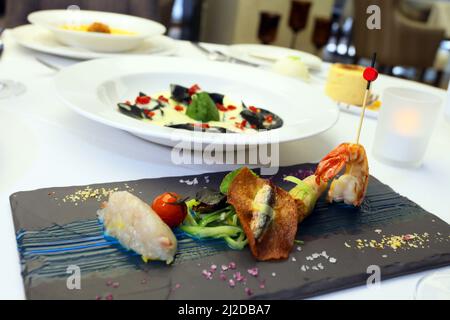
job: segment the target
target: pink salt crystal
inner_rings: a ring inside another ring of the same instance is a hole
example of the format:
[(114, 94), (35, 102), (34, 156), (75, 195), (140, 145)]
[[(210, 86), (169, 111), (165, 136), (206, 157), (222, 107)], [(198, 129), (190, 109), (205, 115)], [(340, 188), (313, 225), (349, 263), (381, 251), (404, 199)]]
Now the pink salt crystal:
[(229, 281), (228, 282), (230, 287), (235, 287), (236, 284), (234, 280), (233, 279), (229, 279)]
[(112, 285), (113, 288), (118, 288), (120, 286), (119, 282), (113, 282)]
[(110, 292), (110, 294), (106, 295), (105, 299), (108, 300), (113, 300), (113, 296)]
[(113, 281), (112, 280), (108, 280), (106, 283), (106, 286), (110, 287), (111, 285), (112, 287)]
[(103, 298), (101, 296), (97, 295), (96, 294), (95, 300), (100, 300)]
[(241, 282), (246, 280), (244, 276), (240, 273), (242, 272), (235, 272), (233, 275), (234, 279), (236, 279), (236, 281)]
[(245, 293), (249, 296), (251, 296), (253, 293), (251, 289), (247, 287), (245, 289)]
[(227, 276), (222, 272), (221, 271), (219, 278), (224, 281), (227, 279)]
[(415, 238), (415, 236), (410, 234), (407, 234), (403, 236), (403, 240), (406, 241), (407, 241), (411, 240)]
[(181, 284), (177, 283), (175, 286), (175, 289), (177, 289), (181, 288)]
[(261, 289), (264, 289), (265, 287), (265, 281), (261, 281), (259, 285), (260, 290)]
[(234, 262), (230, 262), (228, 267), (231, 269), (236, 269), (236, 263)]
[(210, 269), (212, 272), (216, 271), (217, 267), (218, 266), (214, 264), (212, 265), (211, 265)]
[(229, 267), (225, 265), (222, 265), (221, 267), (222, 271), (224, 271), (228, 270)]
[(259, 271), (257, 267), (252, 268), (247, 270), (249, 274), (255, 277), (257, 277), (259, 273)]
[(205, 277), (206, 278), (209, 280), (213, 279), (212, 278), (212, 273), (206, 270), (203, 270), (202, 273)]

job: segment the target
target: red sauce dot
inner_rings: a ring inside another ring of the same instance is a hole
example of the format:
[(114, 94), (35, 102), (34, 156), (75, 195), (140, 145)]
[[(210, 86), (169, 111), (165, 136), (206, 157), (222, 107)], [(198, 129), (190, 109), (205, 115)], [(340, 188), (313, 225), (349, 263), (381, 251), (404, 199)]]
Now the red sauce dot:
[(155, 115), (155, 112), (147, 110), (144, 110), (144, 113), (147, 115), (145, 116), (152, 117)]
[(167, 103), (170, 101), (168, 99), (161, 95), (158, 97), (158, 98), (159, 101)]
[(151, 98), (147, 96), (138, 96), (136, 99), (136, 103), (141, 104), (149, 104), (151, 100)]
[(193, 126), (195, 127), (197, 127), (205, 129), (211, 128), (210, 127), (208, 123), (194, 123)]
[(238, 128), (242, 130), (244, 130), (247, 124), (247, 120), (243, 120), (243, 121), (239, 123), (240, 122), (236, 122), (235, 125)]
[(191, 96), (195, 94), (202, 89), (196, 84), (192, 86), (188, 89), (188, 94)]
[(223, 104), (217, 103), (216, 102), (216, 106), (218, 110), (224, 112), (228, 111), (229, 110), (222, 105)]

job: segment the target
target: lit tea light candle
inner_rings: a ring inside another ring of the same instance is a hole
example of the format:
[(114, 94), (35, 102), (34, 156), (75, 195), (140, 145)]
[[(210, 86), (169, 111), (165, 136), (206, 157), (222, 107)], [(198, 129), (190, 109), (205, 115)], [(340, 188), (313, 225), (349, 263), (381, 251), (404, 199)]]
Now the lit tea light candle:
[(419, 166), (422, 162), (432, 133), (439, 115), (442, 104), (441, 98), (425, 92), (402, 88), (389, 88), (384, 92), (383, 99), (383, 106), (380, 112), (375, 139), (373, 151), (375, 156), (379, 159), (394, 165), (411, 166)]
[(412, 109), (410, 110), (404, 110), (396, 111), (394, 115), (394, 126), (398, 131), (398, 133), (403, 135), (408, 136), (416, 135), (420, 127), (420, 114), (416, 110)]
[(416, 146), (421, 143), (421, 138), (419, 133), (420, 127), (420, 115), (415, 109), (408, 109), (406, 110), (397, 110), (392, 116), (392, 132), (386, 136), (387, 141), (383, 141), (386, 147), (385, 153), (388, 153), (393, 160), (407, 162), (411, 159), (417, 159), (421, 157), (422, 149)]

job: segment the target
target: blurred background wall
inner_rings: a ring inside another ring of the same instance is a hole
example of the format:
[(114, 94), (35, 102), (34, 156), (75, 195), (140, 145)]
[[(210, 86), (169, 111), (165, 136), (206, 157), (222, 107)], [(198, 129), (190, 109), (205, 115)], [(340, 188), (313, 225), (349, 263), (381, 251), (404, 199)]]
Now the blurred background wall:
[[(234, 43), (259, 43), (257, 32), (260, 17), (260, 13), (264, 11), (276, 13), (281, 16), (277, 37), (274, 45), (289, 47), (291, 39), (292, 32), (288, 25), (289, 16), (291, 4), (291, 0), (205, 0), (205, 22), (202, 29), (202, 39), (209, 42)], [(322, 17), (331, 18), (333, 7), (335, 0), (310, 0), (311, 4), (310, 14), (311, 18), (307, 20), (306, 28), (299, 35), (297, 42), (297, 48), (310, 52), (315, 52), (315, 48), (310, 40), (313, 32), (314, 22), (314, 17)], [(219, 15), (225, 12), (218, 26), (216, 20), (211, 18)], [(233, 27), (226, 32), (222, 32), (223, 25), (229, 24)]]
[[(26, 17), (32, 11), (46, 9), (63, 9), (70, 5), (77, 4), (83, 9), (117, 12), (139, 16), (160, 21), (168, 27), (170, 36), (179, 39), (227, 44), (240, 43), (263, 43), (286, 47), (290, 47), (317, 54), (327, 61), (366, 64), (370, 54), (376, 49), (380, 54), (381, 72), (391, 75), (415, 80), (442, 87), (447, 87), (450, 71), (450, 0), (241, 0), (0, 0), (0, 26), (11, 28), (26, 23)], [(368, 31), (365, 25), (367, 15), (365, 11), (371, 3), (380, 6), (382, 10), (382, 30)], [(275, 34), (267, 34), (267, 27), (272, 28), (276, 22)], [(293, 30), (297, 28), (298, 34), (294, 39)]]

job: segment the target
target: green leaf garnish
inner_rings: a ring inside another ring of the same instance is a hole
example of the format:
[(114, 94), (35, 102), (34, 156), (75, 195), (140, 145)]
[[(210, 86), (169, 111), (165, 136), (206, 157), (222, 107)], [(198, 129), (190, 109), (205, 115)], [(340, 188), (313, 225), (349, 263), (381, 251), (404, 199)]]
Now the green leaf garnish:
[(230, 226), (203, 227), (201, 226), (189, 226), (183, 225), (179, 227), (183, 231), (195, 237), (202, 238), (221, 238), (234, 236), (242, 232), (242, 229), (238, 227)]
[(228, 236), (224, 238), (230, 248), (237, 250), (242, 250), (248, 243), (248, 239), (246, 238), (244, 233), (242, 232), (237, 239), (233, 239), (233, 238)]
[[(220, 187), (220, 192), (224, 194), (227, 194), (230, 186), (235, 177), (237, 176), (242, 169), (243, 168), (239, 168), (227, 174), (222, 181)], [(258, 175), (251, 170), (250, 171), (256, 176)]]
[(187, 108), (186, 115), (195, 120), (204, 122), (215, 121), (220, 121), (220, 117), (219, 112), (214, 102), (211, 98), (208, 93), (202, 92), (192, 96), (192, 100), (191, 104)]

